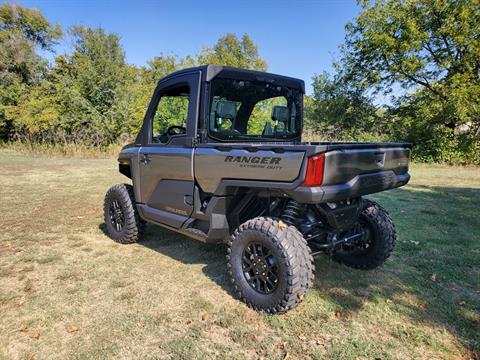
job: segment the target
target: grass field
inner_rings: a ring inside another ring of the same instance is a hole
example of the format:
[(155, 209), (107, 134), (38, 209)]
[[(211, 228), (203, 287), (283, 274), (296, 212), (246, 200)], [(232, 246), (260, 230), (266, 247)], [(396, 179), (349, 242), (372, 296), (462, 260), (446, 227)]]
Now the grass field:
[(353, 270), (336, 264), (327, 257), (316, 258), (316, 284), (303, 304), (285, 315), (271, 316), (253, 311), (231, 297), (231, 291), (225, 273), (225, 247), (206, 245), (149, 224), (144, 242), (132, 245), (117, 245), (103, 233), (102, 204), (104, 193), (112, 184), (129, 180), (117, 173), (115, 160), (32, 157), (2, 149), (0, 159), (0, 358), (11, 359), (169, 358), (174, 359), (234, 358), (261, 359), (301, 359), (305, 358), (372, 359), (440, 358), (461, 359), (479, 358), (480, 334), (480, 169), (417, 165), (412, 167), (413, 179), (409, 186), (372, 196), (389, 210), (397, 226), (399, 238), (393, 257), (382, 268), (367, 272)]

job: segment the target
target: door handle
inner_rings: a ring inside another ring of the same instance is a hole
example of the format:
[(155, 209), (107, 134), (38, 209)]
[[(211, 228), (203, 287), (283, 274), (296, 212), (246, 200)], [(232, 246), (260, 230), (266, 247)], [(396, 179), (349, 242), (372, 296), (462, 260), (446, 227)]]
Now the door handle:
[(149, 156), (147, 155), (149, 154), (142, 154), (142, 157), (140, 161), (145, 165), (149, 165), (148, 164), (151, 160)]

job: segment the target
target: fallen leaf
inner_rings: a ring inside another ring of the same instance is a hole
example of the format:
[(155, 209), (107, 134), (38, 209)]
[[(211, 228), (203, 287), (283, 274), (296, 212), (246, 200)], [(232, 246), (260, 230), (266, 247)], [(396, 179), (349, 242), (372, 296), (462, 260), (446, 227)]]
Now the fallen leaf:
[(286, 342), (282, 342), (279, 346), (280, 349), (285, 350), (287, 346), (287, 342), (285, 341)]
[(27, 358), (29, 360), (33, 360), (34, 358), (34, 353), (33, 352), (29, 352)]
[(351, 320), (352, 318), (352, 314), (350, 313), (346, 313), (345, 316), (346, 319)]
[(21, 306), (25, 304), (26, 300), (25, 298), (21, 298), (18, 302), (18, 305)]
[(340, 310), (339, 312), (338, 309), (335, 313), (335, 317), (337, 318), (341, 318), (342, 314)]
[(40, 335), (40, 332), (38, 331), (36, 331), (30, 336), (35, 339), (39, 339)]
[(298, 295), (297, 293), (297, 298), (301, 301), (303, 301), (305, 295), (303, 293), (299, 293)]
[(430, 279), (434, 282), (436, 282), (436, 279), (437, 277), (435, 273), (433, 273), (430, 277)]
[(303, 334), (299, 334), (298, 337), (301, 341), (305, 341), (307, 340), (307, 336), (306, 338), (305, 334), (301, 333)]
[(386, 301), (386, 303), (391, 304), (389, 303), (393, 303), (393, 301), (391, 299), (387, 298)]
[(16, 331), (21, 332), (28, 332), (28, 327), (25, 325), (23, 325), (23, 326), (16, 330)]
[(466, 304), (466, 302), (462, 300), (463, 301), (458, 302), (458, 305), (462, 306)]
[(204, 321), (205, 321), (209, 319), (209, 315), (208, 314), (204, 314), (204, 316), (203, 314), (201, 318), (203, 322)]
[(316, 344), (321, 346), (325, 347), (325, 343), (324, 343), (323, 339), (319, 338), (316, 339)]
[(70, 325), (67, 330), (70, 333), (75, 332), (79, 330), (79, 327), (75, 325)]

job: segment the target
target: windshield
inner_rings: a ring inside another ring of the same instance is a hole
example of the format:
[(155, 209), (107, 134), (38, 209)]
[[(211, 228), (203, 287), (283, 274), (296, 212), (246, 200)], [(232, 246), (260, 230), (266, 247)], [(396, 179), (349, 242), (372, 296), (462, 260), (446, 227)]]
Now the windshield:
[(210, 102), (209, 129), (210, 136), (222, 140), (232, 141), (245, 140), (291, 140), (301, 135), (301, 107), (303, 99), (301, 91), (268, 82), (217, 78), (212, 81)]

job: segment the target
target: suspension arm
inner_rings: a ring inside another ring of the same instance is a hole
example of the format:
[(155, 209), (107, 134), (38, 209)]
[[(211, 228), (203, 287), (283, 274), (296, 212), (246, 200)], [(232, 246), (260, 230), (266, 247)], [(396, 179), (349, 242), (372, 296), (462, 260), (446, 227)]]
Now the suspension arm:
[[(322, 249), (320, 250), (312, 253), (312, 256), (314, 256), (322, 254), (327, 250), (331, 249), (339, 245), (345, 244), (353, 241), (364, 236), (366, 234), (363, 232), (352, 235), (348, 236), (347, 236), (343, 238), (338, 240), (338, 238), (336, 241), (336, 236), (335, 234), (331, 242), (326, 244), (317, 244), (315, 243), (314, 247), (317, 249)], [(310, 241), (310, 239), (307, 240)]]

